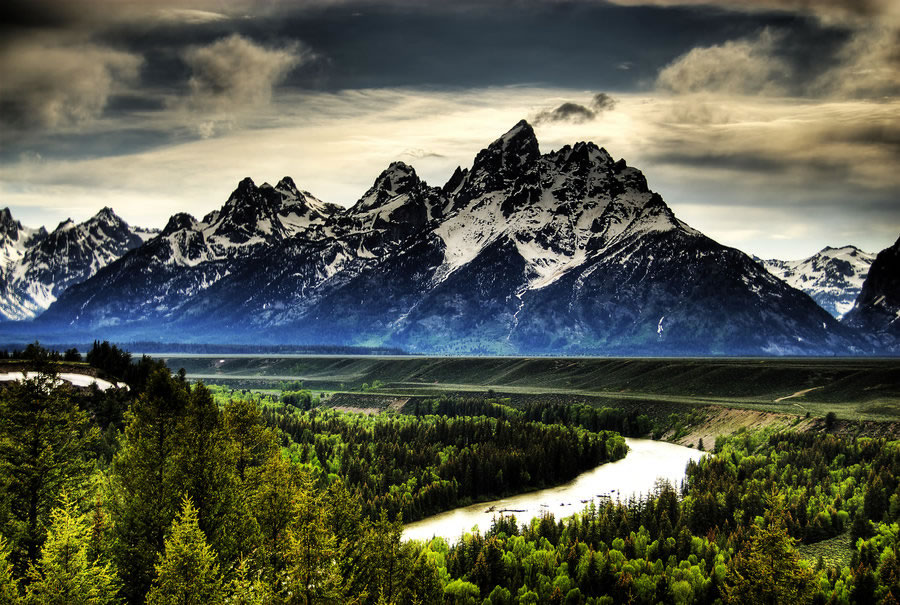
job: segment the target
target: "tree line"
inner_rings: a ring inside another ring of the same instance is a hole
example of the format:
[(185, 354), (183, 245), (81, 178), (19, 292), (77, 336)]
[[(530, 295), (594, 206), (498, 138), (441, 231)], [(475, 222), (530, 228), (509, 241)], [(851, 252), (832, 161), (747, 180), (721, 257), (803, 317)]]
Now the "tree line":
[(311, 465), (324, 474), (342, 478), (361, 501), (365, 514), (374, 519), (384, 512), (391, 518), (401, 515), (405, 522), (466, 504), (562, 483), (595, 466), (624, 457), (627, 450), (623, 437), (610, 431), (591, 432), (577, 426), (552, 425), (524, 419), (521, 415), (491, 416), (445, 415), (383, 415), (369, 416), (316, 409), (305, 411), (289, 405), (267, 407), (262, 411), (267, 424), (277, 429), (284, 449), (295, 463)]

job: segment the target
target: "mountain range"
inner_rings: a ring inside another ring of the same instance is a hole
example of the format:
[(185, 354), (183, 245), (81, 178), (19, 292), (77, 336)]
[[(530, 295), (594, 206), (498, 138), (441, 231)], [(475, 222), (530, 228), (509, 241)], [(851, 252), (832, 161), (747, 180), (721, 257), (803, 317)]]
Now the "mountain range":
[[(733, 355), (864, 353), (885, 343), (836, 320), (852, 293), (841, 293), (840, 279), (857, 288), (871, 256), (857, 250), (823, 251), (819, 260), (781, 265), (756, 259), (717, 243), (678, 219), (638, 170), (591, 143), (577, 143), (542, 155), (531, 126), (523, 121), (477, 154), (470, 168), (458, 168), (443, 187), (430, 187), (406, 163), (392, 162), (354, 206), (345, 208), (320, 201), (286, 177), (273, 186), (243, 179), (222, 207), (199, 220), (187, 214), (175, 214), (160, 233), (104, 229), (84, 277), (66, 281), (57, 274), (38, 283), (55, 285), (47, 296), (31, 296), (33, 316), (45, 301), (53, 302), (36, 320), (5, 331), (127, 340), (333, 344), (398, 347), (414, 353), (471, 354)], [(17, 239), (3, 240), (9, 274), (24, 275), (22, 259), (54, 234), (27, 231), (16, 224)], [(801, 273), (808, 277), (793, 284), (822, 295), (827, 311), (789, 281)]]
[(49, 234), (44, 228), (31, 229), (14, 220), (8, 208), (0, 210), (0, 280), (3, 284), (0, 299), (0, 315), (5, 319), (20, 320), (33, 318), (45, 311), (65, 289), (74, 284), (82, 282), (94, 275), (99, 269), (118, 259), (126, 252), (141, 245), (156, 234), (153, 230), (133, 229), (107, 206), (89, 220), (77, 225), (70, 219), (61, 223)]
[(762, 261), (767, 270), (793, 287), (809, 294), (819, 305), (839, 320), (854, 306), (875, 256), (850, 245), (839, 248), (827, 247), (809, 258), (793, 261), (787, 261), (772, 259)]

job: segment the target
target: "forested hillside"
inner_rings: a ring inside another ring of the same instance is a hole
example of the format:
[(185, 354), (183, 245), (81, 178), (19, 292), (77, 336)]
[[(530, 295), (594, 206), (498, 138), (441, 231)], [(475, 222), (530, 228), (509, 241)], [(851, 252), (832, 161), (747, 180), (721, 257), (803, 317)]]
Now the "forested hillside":
[[(193, 384), (147, 357), (136, 362), (113, 346), (97, 344), (88, 356), (96, 371), (121, 372), (131, 390), (73, 389), (52, 380), (53, 358), (33, 348), (30, 355), (50, 373), (21, 383), (10, 383), (0, 394), (0, 603), (622, 603), (852, 603), (895, 602), (900, 596), (900, 565), (897, 560), (900, 508), (900, 443), (813, 433), (742, 433), (717, 441), (714, 454), (691, 466), (681, 492), (666, 484), (641, 500), (602, 503), (564, 520), (547, 515), (521, 526), (511, 517), (499, 517), (486, 533), (466, 535), (458, 541), (402, 542), (402, 522), (467, 502), (555, 483), (625, 453), (623, 437), (606, 429), (616, 426), (637, 430), (641, 423), (607, 411), (544, 405), (521, 410), (485, 401), (435, 400), (408, 413), (367, 417), (316, 408), (315, 395), (299, 390), (264, 396)], [(853, 546), (831, 554), (822, 546), (849, 539)]]

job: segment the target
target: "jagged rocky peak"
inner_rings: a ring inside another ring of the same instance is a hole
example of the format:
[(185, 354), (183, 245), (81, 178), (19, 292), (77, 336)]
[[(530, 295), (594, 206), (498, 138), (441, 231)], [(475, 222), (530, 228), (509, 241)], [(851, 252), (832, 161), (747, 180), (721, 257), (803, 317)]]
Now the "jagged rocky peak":
[(240, 228), (255, 225), (260, 218), (281, 207), (283, 198), (272, 186), (266, 183), (258, 187), (250, 177), (245, 177), (239, 183), (215, 218), (215, 222), (222, 226), (229, 225)]
[(290, 176), (285, 176), (276, 184), (275, 189), (283, 194), (295, 197), (299, 197), (301, 193), (294, 181)]
[(13, 218), (10, 210), (7, 206), (0, 211), (0, 226), (7, 227), (15, 224), (16, 222)]
[(592, 142), (579, 142), (571, 146), (566, 145), (556, 152), (549, 154), (549, 158), (555, 167), (561, 170), (568, 171), (576, 170), (584, 172), (595, 170), (609, 171), (614, 165), (614, 161), (607, 151)]
[(270, 213), (279, 212), (284, 206), (303, 205), (310, 199), (315, 200), (309, 193), (299, 189), (291, 177), (285, 175), (274, 187), (267, 182), (257, 186), (250, 177), (246, 177), (240, 181), (238, 185), (214, 219), (224, 218), (231, 215), (234, 222), (241, 223), (252, 222)]
[(844, 324), (860, 328), (875, 334), (891, 335), (894, 340), (891, 347), (896, 351), (900, 349), (900, 237), (894, 244), (878, 253), (871, 267), (854, 306), (843, 319)]
[(537, 138), (531, 125), (525, 120), (521, 120), (510, 130), (492, 143), (478, 154), (475, 159), (472, 172), (491, 172), (507, 178), (516, 177), (521, 171), (534, 165), (540, 158), (540, 152)]
[(396, 161), (391, 163), (387, 169), (383, 171), (376, 181), (376, 186), (394, 194), (400, 194), (409, 192), (418, 185), (420, 181), (413, 167), (401, 161)]
[(9, 208), (7, 207), (0, 211), (0, 235), (5, 235), (13, 239), (18, 239), (18, 233), (22, 228), (21, 223), (13, 218), (12, 214)]
[(401, 195), (412, 196), (424, 184), (418, 177), (413, 167), (403, 162), (395, 161), (377, 177), (373, 185), (350, 210), (350, 214), (356, 214), (373, 210), (382, 206)]
[(104, 207), (95, 215), (83, 223), (93, 234), (99, 231), (105, 233), (122, 233), (126, 232), (131, 233), (128, 224), (109, 207)]
[(250, 194), (256, 192), (257, 188), (254, 182), (251, 177), (244, 177), (239, 183), (237, 187), (230, 197), (229, 200), (233, 199), (237, 197), (241, 194)]
[(113, 209), (105, 205), (93, 218), (100, 220), (122, 222), (122, 219), (115, 213)]
[(166, 236), (182, 230), (193, 230), (197, 228), (198, 224), (197, 220), (191, 215), (187, 213), (179, 213), (172, 215), (161, 233), (162, 236)]
[[(229, 209), (231, 209), (253, 205), (259, 205), (262, 191), (260, 187), (257, 187), (251, 177), (245, 177), (240, 181), (235, 190), (231, 193), (222, 210), (222, 214), (227, 214)], [(271, 189), (271, 185), (267, 188)]]
[(459, 166), (457, 166), (447, 183), (442, 187), (442, 191), (446, 194), (452, 194), (456, 193), (464, 182), (468, 174), (468, 169), (464, 169)]
[(59, 223), (55, 229), (53, 233), (59, 233), (67, 231), (74, 229), (76, 225), (70, 217)]

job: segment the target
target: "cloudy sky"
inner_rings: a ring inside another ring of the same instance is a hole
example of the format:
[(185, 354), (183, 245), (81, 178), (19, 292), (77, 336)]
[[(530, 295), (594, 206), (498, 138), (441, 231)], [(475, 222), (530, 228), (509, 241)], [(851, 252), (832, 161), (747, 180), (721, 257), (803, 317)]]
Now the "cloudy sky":
[(589, 139), (641, 169), (679, 217), (719, 241), (764, 257), (802, 258), (828, 245), (854, 244), (876, 253), (900, 235), (900, 3), (895, 0), (517, 0), (489, 2), (410, 0), (365, 1), (157, 0), (6, 0), (0, 7), (0, 202), (27, 225), (52, 227), (67, 217), (83, 221), (107, 204), (132, 224), (160, 227), (178, 210), (200, 215), (220, 206), (243, 176), (273, 183), (286, 174), (322, 200), (351, 205), (390, 161), (403, 159), (432, 185), (443, 185), (457, 165), (470, 166), (475, 153), (524, 117), (533, 123), (543, 151)]

